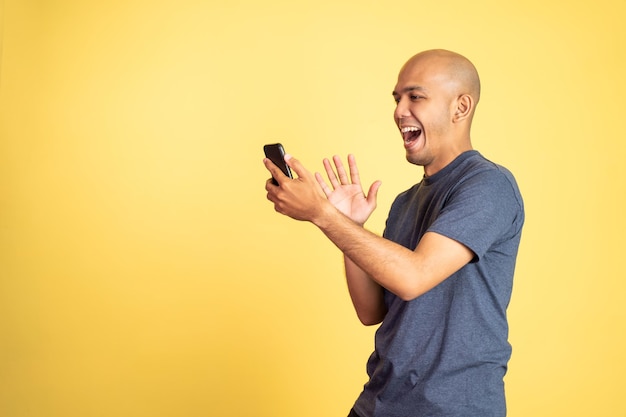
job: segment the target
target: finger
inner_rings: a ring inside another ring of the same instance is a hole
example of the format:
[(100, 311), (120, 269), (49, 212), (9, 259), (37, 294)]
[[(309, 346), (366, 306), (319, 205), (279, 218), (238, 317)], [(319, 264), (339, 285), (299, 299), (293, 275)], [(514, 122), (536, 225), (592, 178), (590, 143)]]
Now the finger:
[(333, 155), (333, 160), (336, 167), (338, 176), (341, 183), (342, 184), (350, 184), (347, 173), (339, 156), (335, 155), (334, 157)]
[(327, 158), (324, 158), (323, 163), (326, 173), (331, 184), (334, 189), (338, 188), (340, 184), (338, 179), (332, 166), (330, 162)]
[(289, 153), (285, 154), (285, 161), (291, 170), (297, 174), (298, 174), (298, 177), (310, 177), (311, 173), (306, 169), (302, 163), (295, 158), (289, 154), (287, 154)]
[(366, 199), (369, 205), (373, 207), (376, 207), (377, 203), (377, 197), (378, 191), (382, 183), (380, 180), (376, 180), (370, 187)]
[(332, 190), (330, 188), (326, 183), (320, 173), (316, 172), (315, 177), (322, 190), (324, 194), (327, 198), (332, 194)]
[(354, 155), (350, 154), (349, 156), (348, 154), (348, 161), (351, 180), (353, 184), (357, 184), (359, 185), (361, 184), (360, 180), (360, 176)]
[(277, 193), (280, 189), (280, 187), (274, 184), (273, 179), (274, 178), (269, 178), (266, 182), (265, 188), (266, 192), (266, 199), (275, 204), (276, 204), (277, 200)]
[[(279, 167), (278, 167), (268, 158), (264, 158), (263, 162), (265, 166), (279, 185), (288, 178), (282, 171)], [(271, 178), (269, 181), (271, 182)]]

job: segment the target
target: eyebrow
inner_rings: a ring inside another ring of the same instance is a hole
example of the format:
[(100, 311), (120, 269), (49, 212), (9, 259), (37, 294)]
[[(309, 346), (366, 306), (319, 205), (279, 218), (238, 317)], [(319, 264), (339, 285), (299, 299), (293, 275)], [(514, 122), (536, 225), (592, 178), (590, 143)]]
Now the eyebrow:
[[(409, 86), (404, 88), (400, 91), (403, 93), (405, 93), (417, 90), (420, 91), (425, 92), (426, 90), (427, 89), (421, 86)], [(401, 94), (399, 93), (394, 90), (392, 93), (393, 96), (397, 96)]]

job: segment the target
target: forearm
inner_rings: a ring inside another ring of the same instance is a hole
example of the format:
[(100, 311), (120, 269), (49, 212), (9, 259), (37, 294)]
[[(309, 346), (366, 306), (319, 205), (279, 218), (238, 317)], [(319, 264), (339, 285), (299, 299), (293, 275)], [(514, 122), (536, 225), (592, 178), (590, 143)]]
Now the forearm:
[(356, 312), (359, 319), (364, 325), (374, 325), (380, 323), (383, 319), (387, 311), (386, 304), (385, 306), (383, 288), (376, 282), (347, 256), (344, 255), (345, 270), (348, 289)]
[[(357, 224), (336, 210), (328, 204), (319, 218), (312, 220), (315, 225), (342, 251), (346, 259), (346, 273), (350, 290), (362, 289), (364, 294), (373, 294), (373, 284), (378, 284), (401, 296), (406, 293), (411, 281), (405, 278), (412, 269), (412, 263), (405, 260), (413, 255), (412, 251), (381, 237), (376, 235)], [(366, 284), (368, 279), (374, 282)], [(357, 296), (361, 293), (356, 291)]]
[[(313, 221), (322, 231), (344, 254), (357, 267), (378, 284), (405, 300), (411, 300), (426, 292), (451, 274), (454, 270), (448, 267), (442, 267), (429, 260), (430, 253), (426, 251), (412, 251), (402, 246), (368, 231), (339, 212), (328, 204)], [(346, 266), (354, 270), (348, 261)]]

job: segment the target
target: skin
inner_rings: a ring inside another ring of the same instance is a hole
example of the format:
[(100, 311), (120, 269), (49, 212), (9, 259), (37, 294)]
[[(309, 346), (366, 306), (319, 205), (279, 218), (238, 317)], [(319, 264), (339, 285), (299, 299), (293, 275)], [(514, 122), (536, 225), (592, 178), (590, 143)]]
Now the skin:
[[(363, 225), (376, 207), (376, 198), (381, 182), (376, 180), (365, 195), (354, 155), (348, 155), (348, 171), (338, 156), (323, 161), (329, 185), (319, 173), (312, 174), (296, 159), (286, 154), (286, 162), (297, 175), (295, 179), (288, 178), (267, 158), (263, 163), (280, 185), (273, 185), (271, 179), (266, 182), (267, 197), (274, 205), (276, 211), (295, 219), (313, 223), (343, 252), (348, 289), (358, 317), (364, 325), (378, 324), (383, 320), (387, 311), (383, 297), (383, 287), (408, 302), (433, 288), (469, 262), (475, 256), (470, 249), (458, 242), (436, 233), (427, 232), (413, 251), (368, 231)], [(466, 58), (448, 51), (434, 50), (415, 55), (401, 69), (393, 94), (396, 104), (394, 118), (399, 128), (411, 127), (418, 131), (411, 133), (401, 133), (408, 162), (423, 166), (425, 175), (430, 176), (442, 169), (463, 152), (471, 149), (470, 132), (474, 111), (479, 99), (480, 86), (475, 68)]]

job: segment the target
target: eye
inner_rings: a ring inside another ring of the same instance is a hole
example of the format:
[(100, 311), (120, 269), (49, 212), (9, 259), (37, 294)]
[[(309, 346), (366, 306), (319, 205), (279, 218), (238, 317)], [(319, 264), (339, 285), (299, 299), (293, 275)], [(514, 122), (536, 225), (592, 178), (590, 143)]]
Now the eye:
[(424, 98), (423, 96), (417, 95), (411, 95), (410, 98), (412, 101), (416, 101)]

